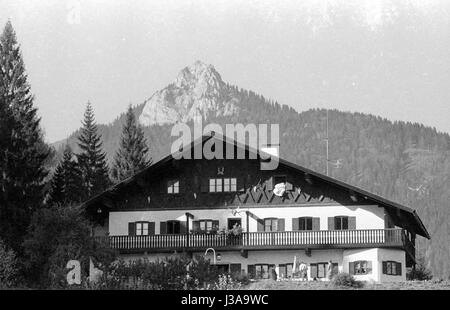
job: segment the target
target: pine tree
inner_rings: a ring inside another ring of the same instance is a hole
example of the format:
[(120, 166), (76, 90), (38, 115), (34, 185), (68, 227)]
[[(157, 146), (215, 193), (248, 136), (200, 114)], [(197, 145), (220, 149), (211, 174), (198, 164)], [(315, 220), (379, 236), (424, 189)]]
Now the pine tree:
[(81, 172), (72, 152), (71, 148), (67, 145), (64, 151), (63, 157), (56, 169), (51, 182), (51, 188), (48, 203), (52, 205), (56, 204), (63, 205), (80, 202), (83, 197)]
[(0, 201), (0, 237), (15, 250), (20, 250), (21, 241), (26, 231), (32, 212), (43, 204), (44, 194), (44, 180), (48, 173), (45, 164), (50, 154), (50, 148), (43, 140), (43, 136), (40, 126), (40, 120), (36, 114), (37, 110), (33, 104), (34, 98), (31, 93), (20, 49), (12, 24), (8, 20), (0, 38), (0, 98), (1, 143)]
[(136, 123), (136, 118), (130, 105), (126, 114), (126, 120), (122, 131), (122, 135), (119, 148), (115, 155), (112, 171), (112, 176), (115, 181), (120, 181), (133, 175), (147, 166), (152, 162), (148, 155), (149, 150), (146, 144), (143, 131), (140, 125)]
[(106, 160), (106, 155), (102, 149), (102, 143), (99, 135), (97, 132), (97, 126), (95, 122), (93, 109), (89, 101), (84, 115), (83, 126), (80, 133), (78, 145), (82, 152), (77, 156), (79, 165), (81, 172), (85, 198), (90, 198), (106, 189), (110, 184), (108, 167)]

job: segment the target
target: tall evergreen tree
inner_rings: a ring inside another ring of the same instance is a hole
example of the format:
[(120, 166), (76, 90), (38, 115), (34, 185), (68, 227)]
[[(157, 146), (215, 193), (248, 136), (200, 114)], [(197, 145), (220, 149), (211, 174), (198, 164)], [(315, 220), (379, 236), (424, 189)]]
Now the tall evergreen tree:
[(48, 203), (52, 205), (55, 204), (61, 205), (81, 202), (83, 197), (81, 172), (72, 152), (71, 148), (67, 145), (64, 151), (63, 157), (61, 161), (58, 165), (52, 178), (51, 187)]
[(112, 178), (117, 182), (127, 178), (146, 167), (152, 162), (148, 155), (149, 150), (147, 146), (142, 127), (136, 122), (136, 118), (132, 109), (131, 105), (130, 105), (126, 114), (126, 118), (124, 126), (123, 125), (122, 135), (119, 148), (115, 155), (112, 171)]
[(12, 24), (8, 20), (0, 38), (0, 101), (1, 141), (0, 160), (1, 164), (0, 181), (0, 236), (11, 246), (16, 250), (20, 250), (21, 241), (26, 231), (32, 212), (42, 205), (44, 197), (43, 191), (45, 178), (48, 173), (45, 165), (51, 150), (43, 140), (43, 136), (40, 126), (40, 119), (36, 114), (37, 110), (33, 105), (34, 98), (30, 90), (30, 86), (27, 80), (24, 63)]
[(100, 136), (97, 132), (97, 126), (95, 122), (94, 113), (89, 101), (84, 115), (83, 126), (80, 133), (78, 145), (82, 152), (77, 156), (82, 176), (85, 198), (89, 198), (105, 190), (110, 184), (108, 166), (106, 160), (106, 155), (102, 149), (102, 144)]

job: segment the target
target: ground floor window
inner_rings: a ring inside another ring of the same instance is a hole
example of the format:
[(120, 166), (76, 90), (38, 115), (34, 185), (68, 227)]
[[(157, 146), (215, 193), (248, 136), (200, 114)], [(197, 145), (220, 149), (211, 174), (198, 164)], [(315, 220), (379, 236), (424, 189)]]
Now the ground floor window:
[(281, 278), (292, 278), (293, 263), (288, 263), (286, 264), (279, 264), (279, 272), (278, 276)]
[(372, 270), (372, 262), (370, 261), (361, 260), (361, 261), (350, 262), (349, 264), (349, 268), (350, 274), (359, 275), (363, 275), (370, 274)]
[(402, 273), (402, 266), (400, 262), (390, 261), (383, 261), (382, 264), (383, 274), (390, 275), (401, 275)]
[(248, 274), (250, 278), (257, 279), (268, 279), (272, 276), (271, 275), (275, 269), (275, 265), (273, 264), (257, 264), (253, 265), (248, 265)]
[[(310, 276), (312, 279), (317, 278), (315, 279), (322, 278), (326, 278), (327, 274), (328, 262), (321, 262), (319, 263), (314, 263), (310, 264)], [(332, 274), (334, 274), (338, 273), (338, 263), (332, 263)]]

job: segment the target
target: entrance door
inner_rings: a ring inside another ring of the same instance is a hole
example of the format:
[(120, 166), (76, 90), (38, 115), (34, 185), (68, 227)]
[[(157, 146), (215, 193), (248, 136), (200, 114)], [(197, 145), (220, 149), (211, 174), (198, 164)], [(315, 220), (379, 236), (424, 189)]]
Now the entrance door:
[(240, 226), (241, 226), (242, 219), (240, 218), (228, 218), (228, 229), (232, 229), (234, 226), (236, 224)]

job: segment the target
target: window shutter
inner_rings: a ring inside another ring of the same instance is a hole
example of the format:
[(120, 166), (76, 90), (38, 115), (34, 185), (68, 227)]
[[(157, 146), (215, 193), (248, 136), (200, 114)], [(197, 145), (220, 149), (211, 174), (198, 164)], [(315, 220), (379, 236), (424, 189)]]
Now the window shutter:
[(238, 177), (236, 181), (237, 189), (238, 192), (244, 192), (245, 190), (244, 178)]
[(192, 231), (195, 232), (199, 232), (200, 230), (200, 222), (198, 221), (193, 221), (192, 224)]
[(212, 222), (213, 230), (215, 229), (219, 230), (219, 220), (213, 220)]
[(163, 179), (160, 184), (160, 193), (165, 194), (163, 193), (167, 193), (168, 184), (167, 180)]
[(299, 229), (299, 218), (292, 218), (292, 231), (298, 231)]
[(287, 181), (286, 184), (286, 190), (288, 191), (292, 191), (293, 189), (293, 184)]
[(278, 231), (283, 232), (285, 231), (285, 220), (283, 217), (282, 219), (278, 219)]
[(134, 222), (130, 222), (129, 224), (128, 222), (128, 235), (131, 236), (135, 236), (136, 234), (135, 224)]
[(187, 222), (185, 221), (180, 221), (180, 234), (184, 234), (188, 233), (187, 230)]
[(270, 177), (266, 182), (266, 189), (269, 190), (273, 190), (273, 177)]
[(396, 263), (396, 267), (397, 275), (400, 275), (401, 277), (402, 273), (402, 264), (400, 263)]
[(353, 230), (356, 229), (356, 217), (352, 216), (348, 217), (348, 228), (349, 230)]
[(155, 222), (149, 222), (149, 235), (155, 235)]
[(354, 275), (354, 262), (349, 262), (349, 273), (350, 275)]
[(317, 231), (320, 230), (320, 218), (316, 217), (312, 218), (312, 229), (313, 231)]
[(367, 274), (371, 274), (372, 270), (372, 261), (367, 261)]
[(255, 277), (255, 265), (248, 265), (247, 268), (247, 273), (248, 277), (254, 279)]
[(263, 232), (265, 231), (264, 226), (264, 220), (262, 219), (257, 219), (257, 232)]
[(317, 278), (318, 276), (318, 271), (317, 264), (310, 264), (310, 277), (313, 278)]
[(333, 217), (328, 217), (328, 230), (334, 230), (335, 228), (335, 218)]
[(201, 180), (201, 192), (209, 192), (209, 178), (205, 178)]
[(166, 234), (167, 232), (167, 222), (160, 222), (160, 234)]
[(179, 193), (184, 193), (185, 191), (184, 185), (185, 185), (183, 181), (181, 180), (177, 180), (179, 183)]
[(383, 274), (387, 274), (387, 263), (388, 262), (384, 261), (382, 263), (382, 272)]

